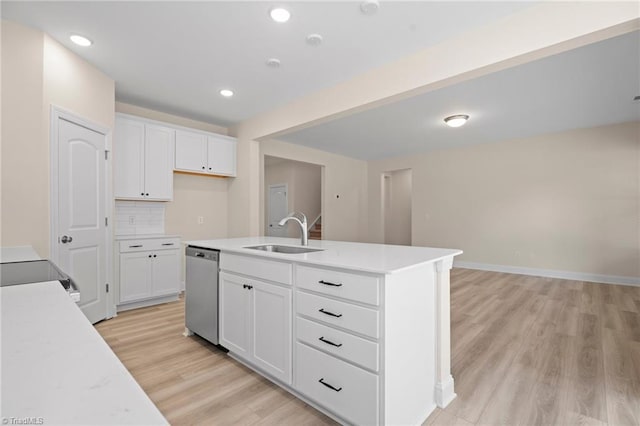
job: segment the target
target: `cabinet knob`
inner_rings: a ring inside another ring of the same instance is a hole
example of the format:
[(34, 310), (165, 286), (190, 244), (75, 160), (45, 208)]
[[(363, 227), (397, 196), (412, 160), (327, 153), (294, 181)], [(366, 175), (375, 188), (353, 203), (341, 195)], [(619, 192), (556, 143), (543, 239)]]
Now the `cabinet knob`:
[(141, 196), (144, 196), (144, 192), (143, 193), (142, 191)]
[(205, 168), (206, 167), (202, 166), (202, 169), (205, 170)]
[(148, 255), (149, 258), (153, 257), (151, 256), (153, 255)]
[(207, 169), (212, 170), (212, 168), (210, 167)]
[(158, 256), (154, 254), (153, 257), (156, 258)]
[(149, 196), (149, 193), (146, 193), (145, 196)]

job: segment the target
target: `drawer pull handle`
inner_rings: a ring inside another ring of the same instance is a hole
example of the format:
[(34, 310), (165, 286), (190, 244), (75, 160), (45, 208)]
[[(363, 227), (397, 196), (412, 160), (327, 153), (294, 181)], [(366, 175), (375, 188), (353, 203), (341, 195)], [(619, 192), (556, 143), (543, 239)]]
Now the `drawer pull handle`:
[(329, 340), (326, 340), (323, 336), (319, 338), (319, 340), (327, 344), (337, 347), (341, 347), (343, 343), (337, 344)]
[(165, 246), (171, 246), (175, 244), (173, 243), (163, 243), (160, 245)]
[(339, 287), (343, 285), (342, 283), (338, 283), (338, 284), (322, 280), (319, 281), (319, 283), (322, 284), (330, 286)]
[(336, 314), (329, 311), (325, 311), (322, 307), (319, 311), (320, 312), (327, 315), (332, 316), (337, 318), (342, 317), (342, 314)]
[(250, 290), (254, 287), (251, 285), (243, 284), (243, 288)]
[(129, 248), (138, 248), (143, 247), (143, 245), (130, 245)]
[(329, 388), (337, 392), (340, 392), (342, 389), (342, 387), (338, 388), (336, 388), (333, 386), (323, 381), (323, 378), (321, 378), (320, 380), (319, 378), (319, 383), (320, 383)]

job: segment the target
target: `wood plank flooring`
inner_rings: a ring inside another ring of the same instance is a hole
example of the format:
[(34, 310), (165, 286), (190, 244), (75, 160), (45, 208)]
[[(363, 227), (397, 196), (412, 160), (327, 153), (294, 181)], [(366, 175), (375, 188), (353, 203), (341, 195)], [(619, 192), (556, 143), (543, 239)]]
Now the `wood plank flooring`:
[[(458, 397), (445, 409), (436, 409), (424, 425), (640, 425), (640, 288), (599, 284), (460, 269), (453, 269), (451, 282), (452, 322), (452, 368)], [(225, 355), (212, 345), (196, 336), (185, 338), (182, 334), (184, 327), (184, 302), (180, 301), (122, 313), (95, 326), (168, 420), (175, 425), (204, 424), (231, 425), (312, 425), (335, 424), (330, 419)]]

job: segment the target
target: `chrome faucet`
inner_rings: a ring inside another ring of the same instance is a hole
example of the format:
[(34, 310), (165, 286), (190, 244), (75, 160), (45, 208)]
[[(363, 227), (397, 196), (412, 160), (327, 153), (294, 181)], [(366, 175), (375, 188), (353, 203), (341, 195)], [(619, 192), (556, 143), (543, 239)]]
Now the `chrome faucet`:
[[(283, 226), (290, 220), (294, 220), (298, 223), (301, 228), (301, 246), (308, 246), (308, 239), (307, 218), (303, 213), (299, 212), (291, 212), (284, 218), (279, 222), (279, 226)], [(299, 218), (295, 216), (298, 215), (302, 216), (302, 220), (298, 219)]]

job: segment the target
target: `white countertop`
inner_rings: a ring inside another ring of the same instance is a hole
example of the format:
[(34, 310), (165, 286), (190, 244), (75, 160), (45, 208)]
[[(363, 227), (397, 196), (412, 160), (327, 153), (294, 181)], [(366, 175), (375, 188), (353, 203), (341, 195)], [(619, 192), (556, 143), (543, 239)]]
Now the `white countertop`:
[(115, 238), (116, 241), (125, 240), (148, 239), (165, 238), (180, 238), (180, 235), (153, 234), (133, 234), (129, 235), (116, 235)]
[(387, 274), (397, 272), (421, 264), (434, 262), (461, 254), (462, 250), (407, 246), (401, 246), (320, 240), (309, 240), (308, 247), (325, 249), (321, 251), (301, 254), (288, 254), (267, 252), (243, 248), (247, 246), (266, 244), (276, 244), (294, 246), (300, 246), (300, 239), (294, 238), (262, 237), (191, 241), (186, 241), (185, 244), (235, 253), (258, 256), (324, 266), (344, 268), (366, 272)]
[(0, 247), (0, 263), (4, 263), (24, 261), (28, 261), (41, 260), (41, 258), (31, 246), (16, 246), (12, 247)]
[(0, 416), (4, 419), (42, 418), (43, 424), (136, 424), (140, 425), (167, 424), (165, 419), (149, 398), (57, 281), (12, 286), (0, 288), (1, 318), (2, 326), (1, 345), (2, 395)]

